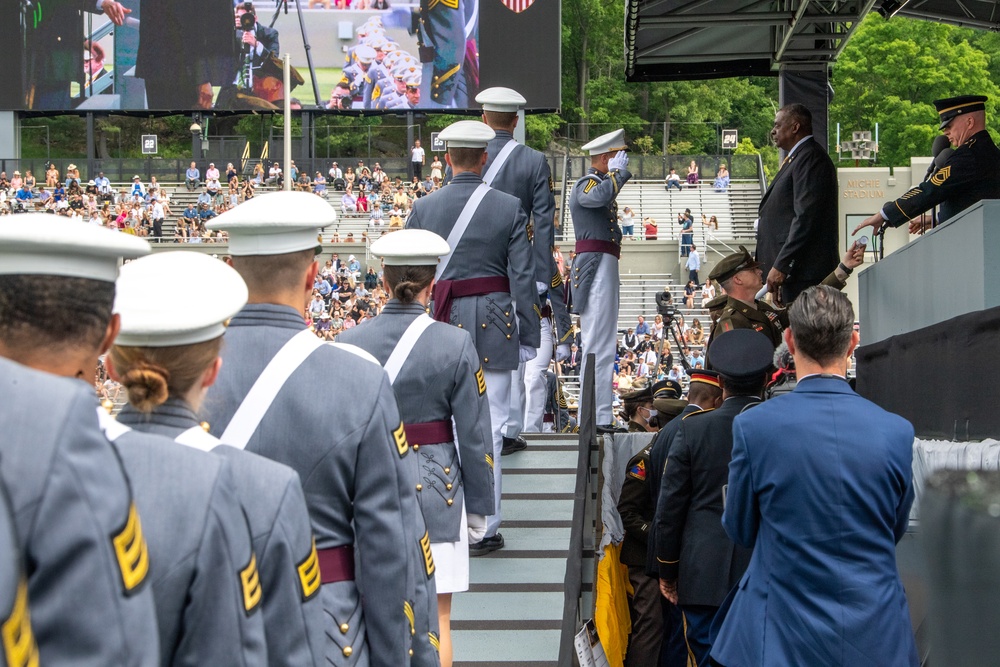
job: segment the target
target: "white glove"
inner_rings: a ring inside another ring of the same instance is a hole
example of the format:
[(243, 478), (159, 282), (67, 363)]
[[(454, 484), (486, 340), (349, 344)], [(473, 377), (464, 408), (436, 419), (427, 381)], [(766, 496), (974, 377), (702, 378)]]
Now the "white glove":
[(537, 350), (529, 346), (521, 345), (519, 347), (519, 362), (522, 363), (534, 359), (537, 355)]
[(406, 7), (394, 7), (388, 12), (382, 15), (382, 25), (387, 28), (404, 29), (410, 30), (412, 19), (412, 13), (410, 9)]
[(484, 538), (487, 526), (486, 516), (475, 514), (467, 514), (468, 528), (468, 536), (470, 545), (480, 542)]
[(562, 343), (557, 346), (556, 351), (556, 361), (561, 362), (565, 361), (570, 358), (571, 351), (569, 343)]
[(548, 285), (544, 282), (536, 281), (536, 288), (539, 295), (543, 295), (547, 293), (548, 289)]
[(608, 164), (609, 170), (623, 170), (627, 168), (629, 162), (627, 154), (625, 151), (619, 151), (614, 157), (609, 160)]

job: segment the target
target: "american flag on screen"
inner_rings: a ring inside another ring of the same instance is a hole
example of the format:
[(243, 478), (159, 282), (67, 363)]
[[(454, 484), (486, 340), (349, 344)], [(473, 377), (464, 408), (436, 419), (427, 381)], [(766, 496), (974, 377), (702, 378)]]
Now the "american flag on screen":
[(503, 5), (515, 13), (520, 13), (528, 9), (534, 2), (534, 0), (501, 0)]

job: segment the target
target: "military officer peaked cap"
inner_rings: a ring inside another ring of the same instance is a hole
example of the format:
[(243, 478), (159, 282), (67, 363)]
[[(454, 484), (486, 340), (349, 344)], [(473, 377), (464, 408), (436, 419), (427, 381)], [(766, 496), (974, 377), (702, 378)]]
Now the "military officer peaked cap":
[(510, 113), (515, 113), (526, 103), (526, 99), (519, 93), (512, 89), (504, 87), (493, 87), (482, 91), (475, 97), (475, 101), (483, 106), (483, 111), (488, 111)]
[(719, 373), (709, 370), (698, 370), (691, 373), (690, 378), (690, 383), (701, 383), (717, 387), (720, 387)]
[(722, 294), (715, 297), (705, 304), (705, 308), (710, 312), (722, 309), (728, 301), (728, 295)]
[(589, 152), (589, 155), (594, 156), (616, 151), (625, 150), (627, 147), (624, 136), (624, 129), (620, 129), (600, 136), (583, 146), (582, 150)]
[(151, 247), (146, 241), (131, 235), (42, 213), (31, 213), (12, 217), (0, 225), (0, 275), (47, 275), (83, 278), (114, 283), (123, 259), (132, 259), (149, 254)]
[(450, 247), (445, 239), (431, 231), (419, 229), (404, 229), (387, 234), (381, 237), (372, 244), (371, 251), (374, 255), (383, 258), (385, 265), (408, 266), (437, 265), (441, 256), (450, 253)]
[(470, 120), (461, 120), (450, 125), (440, 132), (439, 140), (444, 141), (449, 148), (485, 148), (495, 136), (495, 131), (483, 122)]
[(659, 381), (652, 386), (653, 400), (653, 407), (665, 416), (672, 418), (677, 416), (688, 404), (687, 400), (681, 400), (682, 388), (680, 384), (673, 380), (668, 380)]
[(740, 245), (740, 252), (729, 255), (722, 259), (713, 269), (710, 274), (710, 280), (723, 281), (727, 280), (741, 271), (749, 269), (756, 268), (758, 264), (749, 253), (744, 246)]
[(735, 329), (717, 335), (710, 345), (710, 354), (713, 367), (721, 376), (736, 380), (758, 378), (771, 368), (774, 348), (767, 336), (752, 329)]
[(369, 46), (363, 44), (356, 47), (354, 54), (357, 60), (362, 63), (367, 64), (372, 62), (376, 56), (375, 49)]
[(152, 255), (128, 264), (122, 270), (116, 285), (115, 311), (121, 316), (121, 329), (115, 344), (123, 346), (162, 347), (194, 344), (218, 338), (225, 333), (225, 323), (245, 305), (248, 299), (248, 289), (240, 275), (225, 263), (202, 253), (187, 251), (174, 251)]
[(228, 232), (230, 254), (237, 256), (274, 255), (285, 254), (317, 247), (320, 229), (336, 222), (336, 211), (322, 198), (306, 192), (283, 191), (257, 196), (216, 217), (213, 226)]
[(943, 129), (956, 117), (960, 115), (972, 112), (985, 110), (985, 102), (989, 99), (985, 96), (967, 95), (933, 101), (939, 116), (940, 122), (939, 129)]

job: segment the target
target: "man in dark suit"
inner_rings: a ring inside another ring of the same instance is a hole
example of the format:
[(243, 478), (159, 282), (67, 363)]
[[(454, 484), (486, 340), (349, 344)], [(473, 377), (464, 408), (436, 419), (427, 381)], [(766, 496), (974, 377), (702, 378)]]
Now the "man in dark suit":
[(583, 353), (576, 344), (572, 344), (569, 358), (561, 363), (564, 375), (578, 375), (580, 366), (582, 362)]
[(216, 103), (216, 108), (240, 108), (241, 101), (236, 97), (237, 91), (253, 96), (253, 81), (262, 76), (265, 63), (269, 63), (270, 59), (278, 54), (280, 49), (279, 35), (278, 31), (258, 22), (253, 2), (246, 1), (235, 7), (235, 47), (238, 53), (231, 81), (222, 87)]
[(721, 525), (732, 446), (732, 424), (736, 416), (760, 402), (773, 357), (773, 346), (764, 335), (749, 329), (738, 329), (720, 334), (711, 344), (711, 353), (723, 385), (723, 403), (719, 408), (690, 414), (683, 421), (672, 442), (663, 475), (655, 523), (656, 546), (661, 592), (669, 601), (679, 606), (684, 616), (687, 644), (697, 665), (707, 665), (711, 648), (710, 627), (717, 611), (750, 562), (750, 549), (733, 543), (726, 535)]
[(845, 381), (849, 359), (860, 338), (853, 329), (854, 311), (846, 297), (829, 286), (819, 286), (805, 291), (789, 310), (790, 328), (783, 336), (795, 360), (798, 383), (795, 389), (735, 419), (726, 508), (721, 522), (731, 540), (754, 550), (750, 566), (734, 591), (711, 655), (723, 665), (918, 665), (918, 661), (907, 602), (896, 564), (895, 545), (905, 534), (914, 493), (911, 468), (914, 431), (911, 424), (858, 396)]
[(774, 143), (787, 154), (760, 203), (756, 254), (769, 290), (774, 293), (779, 304), (790, 304), (805, 288), (819, 283), (838, 265), (838, 189), (836, 168), (825, 149), (812, 138), (812, 120), (810, 111), (801, 104), (790, 104), (777, 111), (771, 135)]

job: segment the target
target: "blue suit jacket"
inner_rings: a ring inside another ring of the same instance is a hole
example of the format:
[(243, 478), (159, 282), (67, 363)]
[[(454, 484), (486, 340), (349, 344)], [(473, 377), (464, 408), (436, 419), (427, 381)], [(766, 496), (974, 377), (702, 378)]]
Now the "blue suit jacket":
[(712, 657), (730, 667), (757, 665), (917, 665), (917, 655), (906, 598), (896, 565), (895, 544), (906, 531), (913, 494), (911, 466), (914, 430), (907, 421), (856, 395), (842, 379), (814, 377), (801, 380), (795, 390), (737, 417), (733, 425), (734, 443), (723, 524), (731, 540), (754, 549), (749, 568), (730, 597), (731, 606), (712, 649)]

